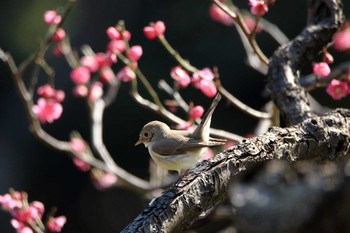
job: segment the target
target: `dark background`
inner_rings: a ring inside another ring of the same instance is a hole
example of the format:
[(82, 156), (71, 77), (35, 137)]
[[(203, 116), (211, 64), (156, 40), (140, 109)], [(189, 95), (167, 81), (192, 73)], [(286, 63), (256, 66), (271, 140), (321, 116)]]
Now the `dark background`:
[[(170, 80), (169, 71), (176, 63), (157, 42), (147, 40), (143, 35), (142, 30), (150, 21), (163, 20), (167, 26), (166, 35), (171, 44), (187, 59), (198, 68), (218, 66), (223, 84), (228, 90), (241, 100), (255, 108), (261, 107), (267, 100), (262, 97), (264, 82), (263, 76), (245, 65), (245, 55), (235, 29), (214, 22), (209, 18), (208, 11), (210, 1), (196, 0), (150, 0), (104, 1), (81, 0), (77, 2), (64, 27), (70, 36), (73, 47), (78, 48), (84, 44), (89, 44), (96, 52), (105, 50), (108, 39), (105, 33), (106, 28), (117, 23), (121, 19), (125, 20), (127, 29), (132, 33), (131, 44), (141, 44), (145, 52), (138, 65), (155, 88), (158, 79)], [(135, 194), (127, 190), (113, 189), (102, 192), (95, 189), (91, 183), (88, 175), (77, 170), (65, 154), (56, 152), (37, 141), (29, 131), (27, 118), (6, 66), (0, 63), (0, 194), (6, 193), (10, 187), (28, 192), (30, 200), (38, 200), (44, 202), (47, 209), (57, 205), (59, 215), (67, 215), (68, 221), (62, 232), (118, 232), (137, 216), (147, 203)], [(115, 103), (105, 112), (104, 138), (105, 143), (118, 164), (134, 174), (146, 179), (148, 175), (148, 152), (142, 147), (134, 147), (140, 128), (150, 120), (163, 120), (162, 118), (138, 106), (129, 96), (129, 84), (124, 84), (121, 88)], [(0, 47), (11, 53), (18, 64), (36, 49), (47, 27), (42, 20), (42, 16), (45, 11), (66, 3), (58, 0), (46, 1), (33, 0), (29, 1), (20, 0), (8, 1), (2, 0), (0, 4)], [(45, 125), (45, 129), (60, 139), (68, 140), (71, 130), (79, 130), (85, 139), (89, 139), (89, 123), (85, 102), (71, 96), (72, 84), (69, 77), (70, 69), (63, 59), (54, 57), (50, 51), (47, 56), (48, 62), (55, 68), (57, 88), (66, 90), (67, 97), (63, 104), (64, 110), (62, 118), (52, 124)], [(306, 19), (306, 1), (277, 1), (265, 18), (277, 24), (290, 39), (296, 36), (304, 27)], [(212, 126), (243, 135), (253, 132), (256, 121), (230, 106), (223, 101), (214, 115)], [(211, 102), (196, 89), (188, 88), (182, 92), (185, 99), (206, 106)], [(323, 89), (314, 92), (320, 102), (329, 106), (348, 106), (349, 97), (339, 102), (333, 102)], [(264, 52), (269, 56), (278, 45), (268, 36), (261, 34), (258, 39)], [(15, 232), (9, 224), (10, 218), (8, 213), (0, 211), (0, 232)], [(338, 54), (336, 59), (348, 59), (350, 54)], [(241, 7), (248, 9), (248, 1), (238, 1)], [(350, 0), (345, 3), (345, 13), (349, 12)], [(306, 72), (310, 71), (311, 64), (304, 67)], [(47, 79), (41, 74), (41, 83)], [(167, 97), (162, 92), (161, 97)]]

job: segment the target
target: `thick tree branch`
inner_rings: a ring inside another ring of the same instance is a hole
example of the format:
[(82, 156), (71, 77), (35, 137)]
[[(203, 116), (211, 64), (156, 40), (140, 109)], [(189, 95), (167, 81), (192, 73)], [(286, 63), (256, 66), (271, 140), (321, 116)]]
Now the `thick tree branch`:
[(344, 155), (348, 154), (350, 143), (350, 110), (343, 110), (339, 109), (323, 117), (310, 118), (299, 124), (289, 128), (273, 128), (268, 132), (260, 136), (248, 140), (244, 140), (230, 149), (219, 154), (211, 160), (202, 162), (197, 166), (185, 177), (173, 186), (160, 197), (151, 202), (149, 206), (128, 226), (122, 232), (181, 232), (194, 220), (201, 214), (205, 212), (227, 197), (227, 191), (229, 183), (233, 176), (243, 170), (245, 165), (252, 162), (265, 161), (277, 159), (289, 161), (293, 161), (316, 158), (334, 160)]
[(308, 21), (309, 25), (293, 40), (279, 48), (270, 59), (267, 82), (268, 80), (267, 88), (270, 90), (272, 98), (281, 112), (288, 125), (292, 125), (300, 122), (314, 115), (312, 111), (305, 91), (299, 84), (299, 71), (303, 64), (309, 64), (331, 40), (334, 33), (339, 27), (343, 21), (343, 15), (340, 0), (309, 0)]

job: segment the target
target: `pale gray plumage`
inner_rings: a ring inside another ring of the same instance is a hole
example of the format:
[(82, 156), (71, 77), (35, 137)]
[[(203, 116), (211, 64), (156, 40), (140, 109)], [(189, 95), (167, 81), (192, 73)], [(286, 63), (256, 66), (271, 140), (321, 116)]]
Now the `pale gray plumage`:
[(168, 170), (175, 170), (179, 172), (184, 169), (188, 169), (194, 166), (205, 152), (207, 147), (216, 146), (224, 144), (225, 140), (221, 139), (209, 138), (209, 132), (212, 114), (221, 98), (220, 94), (217, 94), (208, 110), (204, 116), (201, 122), (193, 132), (182, 130), (172, 130), (169, 126), (162, 122), (158, 121), (153, 121), (148, 123), (142, 128), (138, 142), (135, 145), (142, 143), (147, 147), (151, 156), (156, 163), (161, 167)]

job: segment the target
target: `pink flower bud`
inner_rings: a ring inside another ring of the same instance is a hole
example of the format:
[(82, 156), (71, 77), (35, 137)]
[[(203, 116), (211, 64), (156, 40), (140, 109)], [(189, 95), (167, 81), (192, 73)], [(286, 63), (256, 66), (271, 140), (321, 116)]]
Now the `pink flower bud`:
[(150, 26), (145, 26), (143, 30), (146, 37), (147, 38), (150, 40), (153, 40), (157, 38), (157, 35), (155, 30), (154, 27)]
[(134, 72), (130, 67), (126, 66), (120, 70), (117, 74), (117, 78), (122, 81), (125, 82), (129, 82), (135, 79), (136, 78), (136, 74)]
[(115, 77), (115, 75), (112, 69), (108, 67), (105, 67), (100, 70), (100, 77), (101, 81), (102, 81), (106, 83), (110, 83)]
[(227, 26), (231, 26), (234, 25), (234, 21), (233, 20), (227, 13), (220, 9), (217, 5), (213, 4), (212, 4), (209, 9), (209, 14), (211, 18), (215, 21), (223, 24)]
[(56, 11), (52, 10), (49, 10), (44, 13), (44, 21), (45, 23), (50, 25), (54, 24), (58, 24), (60, 23), (62, 18)]
[(94, 56), (83, 56), (80, 60), (80, 65), (83, 66), (87, 67), (90, 71), (91, 72), (96, 72), (99, 68), (99, 64), (97, 60)]
[(89, 69), (83, 66), (78, 66), (71, 71), (70, 76), (72, 80), (75, 84), (83, 84), (87, 83), (90, 79), (91, 75)]
[(54, 88), (53, 88), (48, 84), (41, 86), (37, 89), (37, 93), (42, 97), (47, 98), (52, 98), (54, 97), (56, 92)]
[(67, 220), (65, 216), (60, 216), (56, 217), (49, 217), (49, 219), (47, 223), (47, 228), (52, 232), (60, 232), (65, 224)]
[(55, 47), (53, 49), (53, 54), (58, 57), (60, 57), (64, 55), (65, 53), (63, 48), (62, 43), (57, 43)]
[(198, 105), (194, 107), (190, 110), (189, 114), (190, 118), (194, 120), (198, 118), (201, 118), (204, 112), (204, 108), (201, 106)]
[(128, 30), (124, 30), (126, 31), (123, 31), (122, 36), (123, 34), (123, 39), (127, 40), (128, 42), (131, 38), (131, 34)]
[(331, 70), (328, 64), (324, 62), (319, 62), (321, 63), (314, 63), (313, 66), (313, 73), (319, 77), (320, 78), (328, 76), (330, 74)]
[(166, 29), (166, 27), (163, 21), (157, 21), (153, 26), (155, 30), (157, 35), (159, 36), (163, 36), (164, 33)]
[(106, 31), (106, 32), (108, 36), (111, 40), (118, 40), (122, 39), (121, 36), (120, 32), (115, 28), (117, 27), (109, 27)]
[(89, 171), (91, 166), (89, 164), (82, 160), (78, 158), (73, 158), (73, 160), (72, 160), (74, 165), (75, 165), (77, 169), (83, 172), (85, 172)]
[(350, 90), (349, 84), (347, 82), (336, 80), (338, 79), (333, 79), (326, 89), (326, 91), (334, 100), (338, 100), (348, 95)]
[(197, 85), (200, 90), (201, 90), (203, 94), (210, 98), (215, 96), (217, 92), (217, 90), (215, 84), (211, 81), (205, 80), (203, 79), (199, 81)]
[(334, 34), (333, 39), (333, 45), (336, 50), (341, 51), (349, 51), (350, 49), (350, 30), (343, 30), (345, 31), (340, 31)]
[(134, 45), (136, 46), (132, 46), (127, 53), (127, 56), (133, 61), (138, 61), (142, 55), (143, 53), (142, 47), (138, 45)]
[(73, 95), (76, 97), (86, 97), (88, 94), (88, 89), (84, 84), (80, 84), (76, 86), (75, 86), (73, 90)]
[(58, 28), (52, 36), (52, 40), (57, 42), (62, 40), (64, 39), (66, 35), (65, 31), (61, 28)]
[(180, 88), (184, 88), (188, 86), (191, 81), (190, 77), (186, 71), (179, 66), (176, 66), (171, 69), (170, 75), (178, 84)]
[(94, 184), (97, 189), (102, 190), (108, 188), (112, 186), (116, 183), (118, 179), (116, 175), (106, 172), (101, 172), (103, 173), (98, 172), (95, 172), (91, 173)]
[(157, 21), (157, 22), (150, 26), (147, 26), (143, 28), (145, 36), (149, 39), (152, 40), (156, 39), (157, 36), (163, 36), (166, 29), (165, 25), (163, 21)]
[(110, 67), (112, 65), (113, 61), (111, 60), (111, 56), (110, 54), (102, 53), (98, 53), (95, 55), (95, 59), (96, 59), (98, 63), (100, 68), (106, 67)]
[(103, 84), (100, 82), (94, 82), (90, 87), (89, 93), (88, 96), (88, 100), (91, 102), (93, 102), (100, 98), (103, 94)]
[(197, 71), (193, 73), (193, 79), (194, 81), (198, 81), (199, 79), (203, 79), (209, 81), (213, 80), (214, 79), (214, 75), (210, 68), (204, 68), (202, 69)]
[(118, 52), (121, 53), (125, 51), (126, 47), (125, 42), (122, 40), (111, 40), (108, 45), (107, 48), (110, 51), (114, 53)]
[(85, 152), (86, 148), (87, 148), (86, 145), (85, 141), (83, 139), (76, 137), (72, 137), (70, 141), (70, 146), (74, 152), (79, 154)]
[(24, 224), (24, 223), (19, 221), (15, 219), (11, 219), (11, 225), (15, 228), (17, 233), (33, 233), (33, 230), (29, 227)]
[(251, 7), (251, 9), (250, 10), (253, 15), (263, 16), (264, 14), (268, 12), (268, 7), (267, 3), (263, 0), (249, 0), (249, 4)]

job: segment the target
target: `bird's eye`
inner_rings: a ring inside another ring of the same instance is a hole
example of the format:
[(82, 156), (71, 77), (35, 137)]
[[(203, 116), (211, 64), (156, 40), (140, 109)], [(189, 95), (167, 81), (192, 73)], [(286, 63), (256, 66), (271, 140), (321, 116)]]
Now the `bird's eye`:
[(146, 131), (144, 134), (144, 137), (148, 138), (146, 137), (148, 137), (148, 133)]

